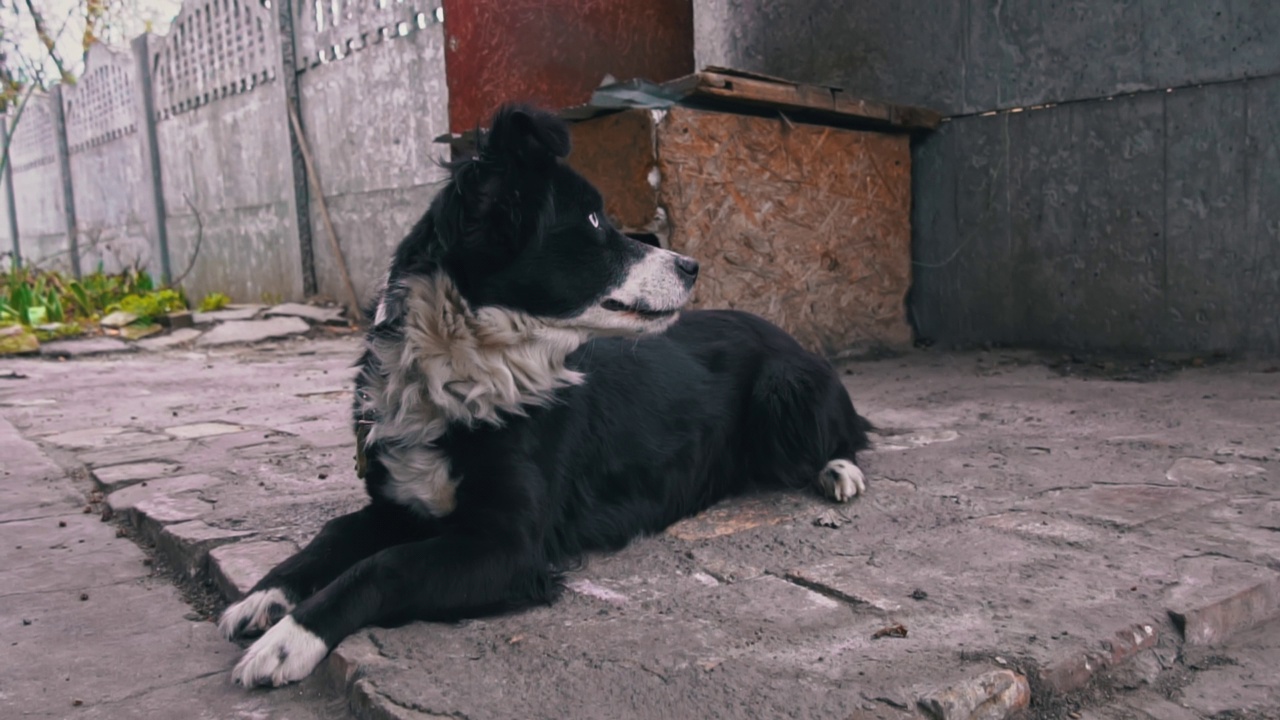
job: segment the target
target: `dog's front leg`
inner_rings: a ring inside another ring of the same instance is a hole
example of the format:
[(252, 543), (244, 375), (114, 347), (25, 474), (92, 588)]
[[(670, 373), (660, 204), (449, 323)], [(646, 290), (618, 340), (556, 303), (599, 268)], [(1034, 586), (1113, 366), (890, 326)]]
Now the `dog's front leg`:
[(389, 548), (357, 563), (329, 585), (303, 602), (251, 646), (232, 673), (235, 681), (246, 686), (267, 685), (278, 686), (305, 678), (344, 637), (368, 625), (393, 626), (412, 620), (451, 620), (551, 600), (559, 587), (528, 535), (507, 529), (483, 535), (448, 535)]
[(356, 512), (330, 520), (305, 548), (276, 567), (260, 580), (244, 598), (226, 609), (219, 622), (219, 628), (228, 639), (253, 636), (264, 632), (291, 611), (297, 604), (328, 584), (357, 562), (387, 547), (427, 537), (431, 529), (407, 509), (383, 503), (370, 505)]

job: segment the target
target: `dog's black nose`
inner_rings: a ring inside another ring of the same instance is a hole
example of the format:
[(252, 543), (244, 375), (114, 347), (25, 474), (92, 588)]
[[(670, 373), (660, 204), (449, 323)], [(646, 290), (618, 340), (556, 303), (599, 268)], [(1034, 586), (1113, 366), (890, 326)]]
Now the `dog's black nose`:
[(681, 274), (686, 282), (690, 284), (696, 279), (699, 271), (699, 265), (697, 261), (689, 257), (683, 256), (678, 256), (675, 261), (678, 270)]

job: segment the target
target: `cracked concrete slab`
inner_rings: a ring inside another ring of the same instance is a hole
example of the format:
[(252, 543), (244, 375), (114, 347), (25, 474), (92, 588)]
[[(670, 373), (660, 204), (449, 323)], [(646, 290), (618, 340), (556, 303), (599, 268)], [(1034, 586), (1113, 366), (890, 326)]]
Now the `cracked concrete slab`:
[(233, 321), (246, 321), (254, 319), (265, 307), (264, 305), (231, 305), (226, 309), (214, 311), (193, 313), (193, 321), (197, 324), (222, 323)]
[(311, 327), (305, 320), (294, 317), (276, 317), (263, 320), (249, 320), (225, 322), (216, 326), (196, 340), (196, 346), (202, 347), (251, 343), (274, 338), (278, 338), (306, 333)]
[(193, 341), (201, 336), (202, 332), (193, 328), (179, 328), (159, 337), (145, 339), (138, 342), (136, 347), (149, 351), (161, 351), (184, 345)]
[(176, 475), (181, 469), (180, 465), (162, 462), (142, 462), (93, 468), (90, 472), (90, 476), (101, 491), (108, 493), (112, 493), (123, 488), (146, 481), (156, 480)]
[(235, 601), (242, 597), (273, 568), (295, 554), (299, 548), (295, 543), (287, 541), (250, 541), (223, 545), (213, 549), (209, 553), (210, 577), (228, 600)]
[(128, 344), (116, 338), (108, 337), (98, 337), (96, 338), (55, 341), (41, 345), (39, 354), (49, 357), (84, 357), (92, 355), (114, 354), (131, 352), (134, 348)]
[(297, 303), (285, 303), (271, 307), (265, 312), (266, 317), (281, 316), (290, 316), (302, 318), (316, 324), (347, 325), (343, 309), (339, 307), (322, 307)]
[(247, 428), (243, 426), (226, 422), (202, 422), (168, 427), (163, 430), (168, 435), (181, 439), (194, 439), (242, 432)]

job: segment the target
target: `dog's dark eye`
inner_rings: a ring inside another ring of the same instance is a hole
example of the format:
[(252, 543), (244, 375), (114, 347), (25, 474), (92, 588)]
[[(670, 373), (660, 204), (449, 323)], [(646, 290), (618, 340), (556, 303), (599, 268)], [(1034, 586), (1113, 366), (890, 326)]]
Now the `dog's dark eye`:
[(600, 221), (597, 213), (589, 213), (588, 219), (592, 226), (597, 229), (600, 227)]

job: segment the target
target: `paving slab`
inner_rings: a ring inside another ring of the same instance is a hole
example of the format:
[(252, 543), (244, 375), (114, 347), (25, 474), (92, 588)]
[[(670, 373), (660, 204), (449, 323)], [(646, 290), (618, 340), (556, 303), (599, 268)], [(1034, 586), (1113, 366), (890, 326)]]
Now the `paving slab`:
[(1095, 545), (1103, 535), (1086, 524), (1062, 518), (1043, 512), (1008, 512), (981, 518), (978, 522), (982, 525), (1012, 533), (1023, 537), (1080, 546)]
[(1280, 654), (1280, 621), (1272, 621), (1245, 634), (1229, 647), (1207, 648), (1189, 653), (1187, 663), (1193, 672), (1192, 679), (1181, 691), (1177, 704), (1193, 710), (1200, 718), (1243, 718), (1263, 720), (1280, 717), (1280, 683), (1276, 682), (1276, 659)]
[(80, 449), (119, 448), (135, 446), (163, 440), (163, 436), (132, 430), (126, 427), (100, 427), (65, 432), (41, 437), (42, 441), (67, 448)]
[(210, 553), (210, 576), (228, 600), (234, 601), (242, 597), (273, 568), (297, 552), (299, 547), (290, 541), (249, 541), (214, 548)]
[(129, 516), (131, 522), (147, 540), (154, 543), (166, 526), (196, 520), (206, 516), (210, 510), (210, 504), (192, 493), (174, 495), (160, 494), (150, 497), (135, 504)]
[(132, 346), (116, 338), (108, 337), (96, 337), (94, 338), (54, 341), (40, 345), (40, 354), (47, 357), (81, 357), (129, 352), (133, 350)]
[(1083, 490), (1069, 490), (1052, 493), (1045, 498), (1053, 508), (1078, 517), (1086, 517), (1125, 526), (1134, 526), (1169, 516), (1177, 515), (1222, 499), (1222, 497), (1203, 490), (1186, 487), (1169, 487), (1157, 485), (1099, 485)]
[(1267, 473), (1265, 468), (1253, 464), (1226, 462), (1202, 458), (1183, 458), (1177, 460), (1166, 473), (1167, 481), (1179, 486), (1213, 490), (1240, 489), (1250, 480), (1259, 479), (1265, 482)]
[(251, 343), (273, 338), (277, 338), (306, 333), (311, 328), (307, 322), (295, 317), (278, 317), (264, 320), (231, 321), (220, 324), (197, 339), (196, 345), (202, 347)]
[(1264, 567), (1217, 556), (1188, 557), (1179, 561), (1179, 583), (1169, 591), (1167, 602), (1168, 611), (1178, 625), (1187, 643), (1193, 645), (1219, 645), (1236, 634), (1280, 617), (1280, 573)]
[(341, 325), (348, 325), (343, 309), (336, 307), (322, 307), (297, 303), (286, 303), (271, 307), (265, 312), (265, 317), (282, 316), (289, 316), (302, 318), (316, 324)]
[(251, 320), (259, 315), (266, 306), (260, 305), (232, 305), (222, 310), (206, 312), (193, 312), (193, 319), (196, 324), (205, 324), (234, 321), (244, 321)]
[(165, 335), (145, 339), (138, 342), (137, 346), (143, 350), (158, 351), (179, 347), (195, 340), (201, 336), (202, 332), (193, 328), (178, 328)]
[(131, 447), (106, 447), (100, 450), (78, 454), (77, 459), (87, 467), (96, 469), (121, 465), (129, 465), (147, 462), (155, 462), (169, 464), (178, 464), (191, 450), (194, 445), (188, 441), (176, 441), (157, 442)]
[(175, 476), (181, 469), (181, 465), (171, 463), (151, 461), (92, 468), (89, 473), (98, 489), (106, 493), (112, 493), (123, 488), (146, 481)]
[(195, 439), (242, 432), (247, 428), (243, 426), (226, 422), (206, 422), (174, 426), (165, 428), (164, 432), (169, 435), (181, 439)]
[(146, 479), (111, 492), (105, 499), (105, 503), (114, 513), (118, 513), (136, 524), (141, 521), (132, 519), (140, 504), (161, 497), (175, 497), (194, 492), (198, 492), (211, 489), (223, 482), (220, 478), (205, 474), (187, 474)]
[(238, 531), (212, 527), (198, 519), (166, 526), (157, 537), (157, 552), (162, 554), (187, 577), (193, 579), (201, 579), (207, 575), (207, 563), (210, 551), (221, 546), (236, 542), (253, 534), (249, 531)]
[(851, 604), (894, 616), (899, 616), (910, 610), (903, 607), (911, 604), (914, 589), (888, 579), (874, 567), (863, 564), (833, 563), (822, 563), (792, 570), (787, 573), (786, 577), (796, 583)]

